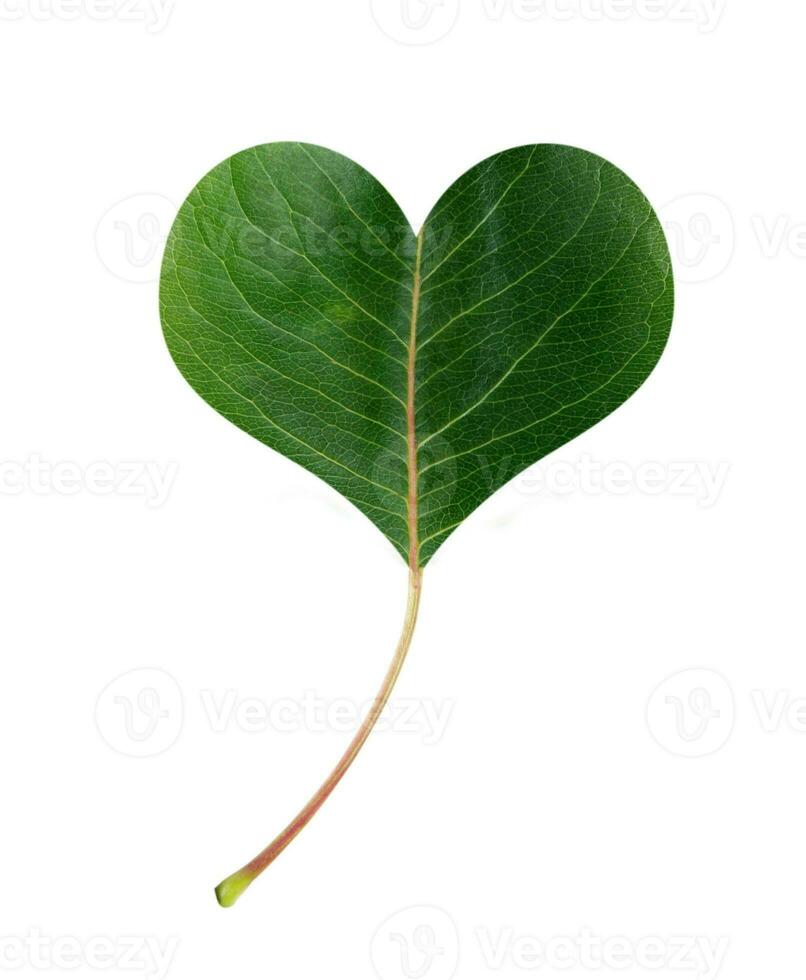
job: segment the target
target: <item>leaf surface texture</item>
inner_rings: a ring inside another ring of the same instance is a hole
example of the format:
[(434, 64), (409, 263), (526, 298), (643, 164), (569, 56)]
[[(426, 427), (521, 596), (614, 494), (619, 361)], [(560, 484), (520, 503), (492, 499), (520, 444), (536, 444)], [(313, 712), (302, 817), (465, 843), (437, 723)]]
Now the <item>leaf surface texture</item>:
[(525, 146), (497, 154), (468, 171), (440, 198), (417, 236), (391, 195), (366, 170), (337, 153), (307, 144), (275, 143), (241, 152), (215, 168), (195, 188), (181, 209), (166, 246), (161, 287), (162, 324), (172, 357), (192, 387), (227, 419), (328, 482), (370, 518), (408, 562), (421, 568), (471, 512), (509, 479), (604, 418), (630, 396), (651, 372), (667, 341), (673, 313), (673, 284), (668, 249), (659, 220), (638, 187), (616, 167), (590, 152), (558, 145)]

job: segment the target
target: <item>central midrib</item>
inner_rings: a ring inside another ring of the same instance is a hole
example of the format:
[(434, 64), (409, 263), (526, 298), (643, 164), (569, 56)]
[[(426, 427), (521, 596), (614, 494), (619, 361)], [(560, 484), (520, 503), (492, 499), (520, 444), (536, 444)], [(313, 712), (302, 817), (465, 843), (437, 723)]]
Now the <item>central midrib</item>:
[(406, 415), (407, 419), (408, 477), (408, 504), (409, 564), (411, 572), (416, 575), (419, 566), (418, 543), (418, 470), (415, 409), (417, 329), (421, 288), (421, 265), (425, 227), (423, 226), (417, 238), (417, 244), (412, 294), (412, 307), (408, 350)]

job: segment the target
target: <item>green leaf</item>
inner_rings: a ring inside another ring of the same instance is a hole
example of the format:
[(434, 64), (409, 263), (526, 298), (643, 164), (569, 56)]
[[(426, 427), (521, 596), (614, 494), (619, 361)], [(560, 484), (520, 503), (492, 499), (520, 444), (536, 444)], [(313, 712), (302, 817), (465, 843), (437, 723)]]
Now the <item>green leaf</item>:
[(612, 164), (589, 152), (558, 145), (525, 146), (497, 154), (468, 171), (443, 195), (416, 236), (393, 198), (370, 174), (345, 157), (314, 145), (276, 143), (238, 153), (203, 178), (182, 207), (167, 244), (161, 286), (162, 323), (169, 348), (183, 376), (210, 405), (245, 431), (315, 473), (350, 500), (373, 521), (413, 569), (421, 568), (469, 514), (506, 481), (607, 416), (641, 385), (663, 352), (673, 315), (673, 285), (669, 253), (658, 218), (637, 186)]
[(421, 594), (421, 570), (454, 529), (503, 482), (607, 416), (639, 387), (657, 362), (668, 336), (674, 306), (670, 259), (659, 220), (640, 191), (620, 170), (593, 154), (564, 146), (529, 146), (503, 152), (474, 167), (446, 191), (416, 236), (392, 197), (369, 173), (339, 154), (309, 145), (281, 143), (258, 147), (230, 158), (205, 177), (182, 206), (166, 248), (161, 287), (162, 322), (170, 351), (186, 379), (215, 409), (246, 431), (321, 477), (368, 515), (410, 565), (407, 608), (398, 648), (373, 705), (334, 770), (293, 820), (257, 857), (217, 886), (219, 904), (229, 907), (307, 825), (349, 769), (385, 706), (411, 643)]

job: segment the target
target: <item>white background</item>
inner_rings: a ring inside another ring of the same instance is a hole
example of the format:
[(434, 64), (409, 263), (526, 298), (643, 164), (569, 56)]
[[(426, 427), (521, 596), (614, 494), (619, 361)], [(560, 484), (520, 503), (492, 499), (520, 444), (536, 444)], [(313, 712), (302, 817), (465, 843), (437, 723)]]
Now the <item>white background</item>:
[[(587, 976), (795, 977), (803, 972), (806, 657), (802, 632), (804, 273), (803, 5), (792, 0), (655, 2), (448, 0), (432, 9), (412, 0), (407, 29), (397, 0), (283, 2), (177, 0), (167, 9), (115, 0), (0, 0), (2, 107), (0, 429), (2, 560), (0, 968), (12, 976), (273, 977), (289, 980)], [(350, 738), (349, 725), (313, 721), (297, 703), (360, 705), (375, 692), (395, 644), (405, 601), (406, 569), (376, 529), (332, 490), (221, 419), (182, 380), (163, 345), (155, 296), (161, 244), (177, 206), (204, 172), (236, 150), (284, 138), (316, 142), (345, 153), (380, 177), (417, 227), (441, 192), (468, 167), (497, 150), (529, 142), (567, 142), (599, 152), (632, 175), (665, 217), (678, 275), (677, 315), (667, 352), (650, 380), (622, 409), (488, 502), (448, 542), (426, 571), (421, 621), (394, 703), (416, 708), (415, 722), (376, 734), (319, 817), (231, 911), (217, 908), (212, 887), (266, 844), (318, 784)], [(681, 947), (720, 949), (719, 972)], [(424, 723), (426, 708), (450, 714), (441, 736)], [(146, 956), (156, 942), (166, 951), (167, 972)], [(600, 955), (579, 953), (586, 933)]]

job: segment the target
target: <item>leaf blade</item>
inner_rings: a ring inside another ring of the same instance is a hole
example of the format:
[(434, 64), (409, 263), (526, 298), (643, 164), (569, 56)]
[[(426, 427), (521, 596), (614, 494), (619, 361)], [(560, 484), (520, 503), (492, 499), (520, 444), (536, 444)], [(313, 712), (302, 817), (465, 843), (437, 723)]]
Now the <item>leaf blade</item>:
[[(492, 493), (530, 465), (604, 418), (636, 390), (653, 368), (665, 344), (671, 320), (670, 261), (660, 224), (646, 198), (626, 176), (602, 158), (571, 148), (547, 145), (510, 150), (472, 169), (447, 191), (425, 223), (426, 241), (432, 236), (438, 244), (424, 256), (424, 323), (429, 324), (418, 350), (418, 426), (420, 454), (432, 449), (419, 471), (421, 562), (425, 564), (457, 526)], [(442, 243), (454, 239), (461, 244), (446, 249)]]
[(282, 143), (253, 148), (222, 163), (198, 185), (180, 212), (167, 245), (160, 296), (166, 340), (180, 370), (200, 395), (235, 424), (312, 471), (364, 511), (411, 566), (421, 568), (479, 504), (516, 474), (607, 416), (641, 386), (666, 344), (673, 312), (673, 287), (668, 249), (658, 219), (638, 187), (609, 162), (585, 151), (554, 145), (523, 146), (481, 161), (444, 193), (416, 237), (396, 203), (378, 181), (347, 158), (320, 147)]
[[(406, 255), (414, 250), (414, 235), (396, 204), (369, 174), (333, 152), (294, 144), (275, 144), (239, 154), (214, 169), (194, 190), (178, 216), (166, 250), (161, 289), (162, 318), (170, 351), (191, 386), (224, 417), (324, 479), (363, 511), (386, 535), (405, 559), (408, 553), (406, 452), (407, 334), (412, 270)], [(357, 208), (344, 205), (338, 180), (349, 180)], [(391, 240), (380, 244), (369, 223), (373, 217)], [(378, 274), (370, 280), (368, 265), (378, 265)], [(397, 277), (393, 292), (387, 288), (391, 276)], [(364, 290), (358, 300), (350, 294), (358, 287)], [(306, 212), (316, 218), (305, 225)]]

